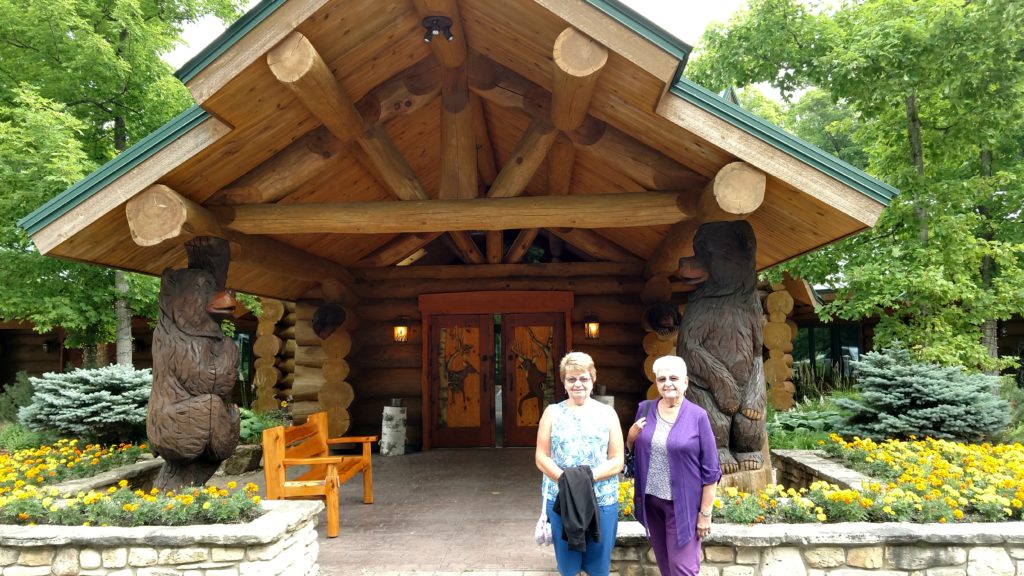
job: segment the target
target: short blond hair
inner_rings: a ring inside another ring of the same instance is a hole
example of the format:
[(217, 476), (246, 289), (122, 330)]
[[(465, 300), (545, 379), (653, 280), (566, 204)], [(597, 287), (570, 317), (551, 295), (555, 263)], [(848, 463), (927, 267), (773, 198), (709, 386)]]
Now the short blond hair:
[(559, 367), (560, 380), (564, 381), (567, 369), (572, 368), (588, 372), (592, 381), (596, 381), (596, 368), (593, 360), (591, 356), (583, 352), (569, 352), (561, 360)]
[(685, 378), (687, 377), (687, 366), (685, 360), (679, 356), (671, 355), (658, 357), (652, 364), (652, 373), (656, 376), (659, 371), (665, 369), (674, 370), (678, 370), (681, 376)]

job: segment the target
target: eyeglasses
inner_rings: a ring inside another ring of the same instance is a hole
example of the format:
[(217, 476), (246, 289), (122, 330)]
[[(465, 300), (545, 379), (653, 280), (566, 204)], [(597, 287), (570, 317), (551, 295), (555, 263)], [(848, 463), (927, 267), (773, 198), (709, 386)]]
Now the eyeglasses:
[(581, 376), (579, 377), (567, 377), (564, 379), (565, 383), (570, 384), (575, 384), (577, 381), (585, 385), (591, 382), (590, 376)]

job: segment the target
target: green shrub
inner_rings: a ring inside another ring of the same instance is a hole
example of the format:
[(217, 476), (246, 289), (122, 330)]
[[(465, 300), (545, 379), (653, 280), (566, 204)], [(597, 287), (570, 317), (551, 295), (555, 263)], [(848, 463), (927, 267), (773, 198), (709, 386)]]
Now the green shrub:
[(766, 421), (770, 447), (774, 449), (817, 449), (844, 419), (844, 413), (837, 407), (833, 398), (823, 397), (814, 400), (807, 400), (799, 403), (791, 409), (785, 412), (770, 410)]
[(0, 396), (0, 422), (18, 422), (18, 409), (25, 406), (30, 403), (33, 393), (33, 389), (26, 372), (22, 371), (17, 373), (15, 382), (5, 385)]
[(1019, 442), (1024, 443), (1024, 390), (1018, 384), (1014, 376), (1007, 375), (1000, 378), (1000, 396), (1005, 399), (1010, 407), (1009, 423), (1006, 429), (997, 439), (1003, 442), (1010, 443)]
[(12, 453), (29, 449), (34, 449), (51, 442), (55, 440), (55, 435), (51, 432), (40, 432), (34, 431), (24, 426), (18, 422), (5, 422), (0, 424), (0, 450)]
[(258, 412), (244, 408), (240, 408), (240, 441), (245, 444), (258, 444), (262, 442), (262, 432), (266, 429), (278, 426), (284, 425), (288, 416), (284, 408), (265, 412)]
[(1009, 420), (1009, 405), (997, 395), (998, 378), (982, 374), (968, 374), (960, 367), (949, 367), (915, 361), (907, 350), (891, 349), (881, 353), (873, 352), (863, 355), (861, 361), (852, 363), (860, 398), (839, 398), (836, 405), (852, 414), (838, 426), (838, 432), (846, 437), (857, 436), (879, 440), (891, 438), (904, 439), (916, 436), (977, 442), (993, 438), (1004, 430)]
[(42, 377), (29, 379), (34, 389), (31, 404), (18, 410), (21, 424), (35, 431), (54, 430), (63, 435), (104, 443), (138, 440), (144, 436), (148, 401), (152, 381), (151, 370), (136, 370), (129, 366), (113, 365), (95, 369), (78, 369), (65, 373), (46, 373)]

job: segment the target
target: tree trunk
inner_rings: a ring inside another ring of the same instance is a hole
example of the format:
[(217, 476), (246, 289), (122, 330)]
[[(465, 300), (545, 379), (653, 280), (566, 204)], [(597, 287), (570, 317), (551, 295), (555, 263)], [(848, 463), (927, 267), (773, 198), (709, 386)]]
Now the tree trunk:
[[(921, 131), (921, 123), (916, 106), (916, 91), (912, 90), (906, 99), (906, 110), (908, 126), (908, 135), (910, 150), (910, 160), (919, 179), (924, 176), (925, 171)], [(923, 243), (928, 241), (928, 214), (919, 196), (915, 194), (914, 202), (916, 206), (915, 211), (918, 218), (920, 227), (919, 238)]]
[[(132, 311), (127, 302), (128, 284), (124, 271), (115, 270), (114, 282), (117, 298), (114, 304), (116, 316), (116, 361), (117, 365), (133, 366), (132, 354), (132, 335), (131, 331)], [(114, 121), (114, 142), (116, 150), (120, 153), (127, 148), (127, 131), (123, 116), (115, 116)]]
[(124, 272), (120, 270), (115, 270), (115, 289), (118, 297), (114, 304), (117, 322), (116, 327), (116, 363), (120, 365), (133, 366), (132, 351), (132, 334), (131, 330), (132, 316), (132, 311), (126, 298), (128, 291), (128, 283)]
[[(982, 333), (982, 344), (987, 349), (989, 357), (994, 359), (998, 358), (998, 321), (994, 319), (989, 319), (984, 321), (981, 327)], [(991, 288), (992, 278), (995, 272), (995, 263), (991, 256), (985, 255), (982, 260), (980, 273), (982, 278), (982, 285), (986, 290)], [(992, 150), (982, 150), (980, 154), (980, 171), (983, 178), (992, 177)], [(981, 216), (987, 220), (983, 224), (984, 228), (981, 237), (986, 240), (992, 240), (991, 226), (988, 226), (989, 210), (983, 204), (976, 207)], [(999, 369), (994, 367), (988, 373), (994, 375), (998, 375)]]

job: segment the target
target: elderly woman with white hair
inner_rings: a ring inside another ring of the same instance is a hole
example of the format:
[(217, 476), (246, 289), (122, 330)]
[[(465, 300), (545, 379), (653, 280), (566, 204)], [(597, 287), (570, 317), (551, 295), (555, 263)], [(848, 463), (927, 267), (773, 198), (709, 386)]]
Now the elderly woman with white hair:
[(638, 408), (636, 421), (629, 429), (626, 440), (626, 448), (634, 453), (635, 470), (634, 513), (638, 521), (645, 526), (661, 574), (665, 576), (696, 576), (700, 573), (701, 541), (710, 533), (714, 499), (721, 474), (715, 439), (706, 410), (684, 398), (688, 383), (685, 360), (677, 356), (664, 356), (655, 360), (653, 366), (659, 398), (642, 402)]

